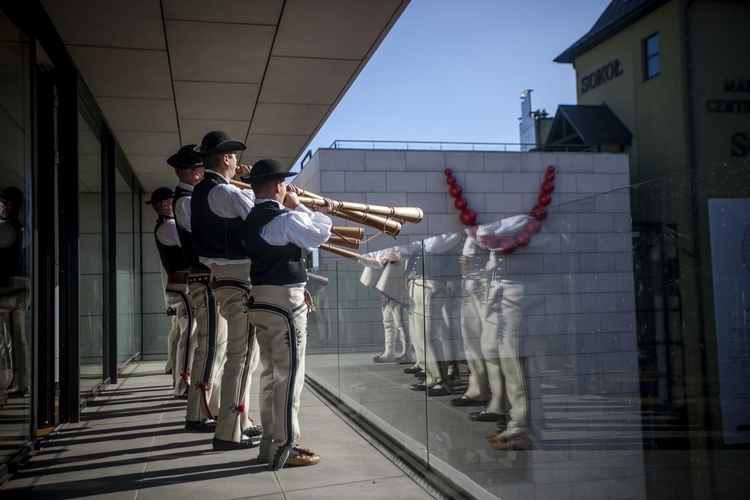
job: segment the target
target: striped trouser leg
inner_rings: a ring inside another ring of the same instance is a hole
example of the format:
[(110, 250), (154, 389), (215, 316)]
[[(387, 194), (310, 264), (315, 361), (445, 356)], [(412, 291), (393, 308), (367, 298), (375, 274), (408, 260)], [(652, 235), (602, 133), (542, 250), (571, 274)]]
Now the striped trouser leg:
[(308, 307), (305, 301), (305, 289), (301, 287), (289, 287), (266, 285), (254, 286), (248, 307), (256, 330), (264, 368), (261, 377), (261, 421), (263, 428), (263, 436), (260, 453), (266, 453), (272, 468), (281, 468), (290, 450), (300, 435), (298, 416), (301, 392), (304, 386), (307, 317)]
[(219, 314), (217, 303), (209, 287), (209, 274), (191, 276), (189, 282), (190, 300), (193, 307), (196, 322), (195, 333), (196, 340), (192, 368), (192, 383), (188, 393), (187, 414), (186, 418), (190, 421), (197, 421), (217, 417), (219, 410), (219, 397), (221, 385), (221, 378), (226, 358), (226, 339), (227, 335), (226, 322)]
[(168, 306), (176, 310), (176, 315), (178, 327), (178, 338), (175, 355), (176, 366), (172, 367), (175, 382), (174, 395), (180, 396), (186, 393), (190, 384), (190, 373), (192, 358), (192, 334), (194, 323), (192, 308), (189, 301), (187, 284), (168, 283), (165, 289)]

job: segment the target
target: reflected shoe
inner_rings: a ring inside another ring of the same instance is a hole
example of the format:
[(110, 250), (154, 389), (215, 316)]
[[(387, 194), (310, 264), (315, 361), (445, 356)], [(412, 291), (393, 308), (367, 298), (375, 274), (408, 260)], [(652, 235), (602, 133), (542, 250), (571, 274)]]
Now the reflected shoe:
[(531, 438), (526, 429), (517, 429), (509, 433), (503, 433), (493, 436), (491, 440), (490, 440), (492, 448), (496, 450), (507, 451), (518, 450), (522, 451), (531, 449), (533, 445)]
[(414, 361), (411, 358), (408, 354), (404, 354), (404, 355), (397, 357), (396, 357), (394, 361), (399, 364), (413, 364)]
[(458, 407), (481, 406), (485, 406), (487, 402), (483, 401), (479, 401), (465, 396), (451, 400), (451, 405)]
[(205, 419), (207, 420), (191, 421), (186, 419), (185, 428), (186, 430), (202, 432), (214, 432), (216, 428), (216, 420), (212, 419)]
[(451, 395), (453, 390), (441, 384), (437, 384), (432, 387), (427, 389), (427, 395), (431, 397), (437, 397)]
[(413, 374), (417, 378), (421, 380), (425, 380), (426, 378), (426, 373), (423, 371), (421, 371)]
[(424, 391), (427, 389), (425, 384), (423, 383), (419, 383), (417, 384), (412, 384), (409, 386), (410, 390), (415, 391)]
[(255, 447), (260, 444), (260, 436), (255, 437), (251, 437), (243, 435), (242, 440), (238, 442), (221, 440), (214, 437), (212, 443), (213, 451), (229, 451), (247, 449)]
[(391, 363), (396, 359), (392, 356), (387, 356), (383, 355), (378, 355), (373, 358), (373, 362), (378, 363)]
[(410, 374), (414, 374), (424, 370), (420, 366), (416, 365), (414, 365), (410, 367), (403, 370), (404, 372), (405, 373)]
[(470, 413), (468, 418), (473, 421), (482, 422), (497, 422), (505, 418), (504, 416), (499, 414), (485, 411)]

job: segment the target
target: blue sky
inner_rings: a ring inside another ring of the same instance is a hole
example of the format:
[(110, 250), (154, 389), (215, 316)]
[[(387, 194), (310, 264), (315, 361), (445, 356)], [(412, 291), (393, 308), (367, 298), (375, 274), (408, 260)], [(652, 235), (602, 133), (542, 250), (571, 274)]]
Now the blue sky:
[(336, 140), (502, 143), (519, 143), (520, 94), (527, 89), (532, 89), (532, 109), (545, 109), (553, 116), (558, 104), (575, 104), (575, 75), (572, 65), (552, 62), (556, 57), (586, 33), (604, 11), (610, 0), (411, 0), (409, 5), (312, 142), (308, 149), (327, 148)]

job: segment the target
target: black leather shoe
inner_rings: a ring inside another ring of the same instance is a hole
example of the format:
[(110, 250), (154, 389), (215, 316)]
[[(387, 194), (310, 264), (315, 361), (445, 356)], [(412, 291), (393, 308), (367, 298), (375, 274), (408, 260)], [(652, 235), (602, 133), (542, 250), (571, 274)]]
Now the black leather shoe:
[(497, 422), (504, 418), (502, 415), (495, 413), (483, 411), (482, 412), (470, 413), (468, 418), (473, 421), (484, 422)]
[(411, 391), (425, 391), (426, 389), (426, 385), (422, 383), (417, 383), (419, 384), (412, 384), (409, 386)]
[(413, 374), (417, 378), (421, 380), (425, 380), (426, 378), (426, 373), (423, 371), (421, 371)]
[(480, 406), (485, 406), (487, 402), (483, 401), (476, 400), (463, 396), (462, 397), (451, 400), (451, 405), (457, 407)]
[(202, 432), (214, 432), (216, 428), (216, 421), (212, 419), (207, 419), (200, 421), (192, 421), (186, 420), (185, 427), (186, 431), (187, 430)]
[(416, 366), (411, 366), (413, 367), (406, 368), (404, 369), (404, 373), (410, 374), (414, 374), (424, 370), (420, 367)]
[(254, 423), (252, 423), (249, 427), (243, 430), (243, 435), (252, 438), (259, 437), (263, 434), (263, 430), (262, 426)]
[(220, 440), (214, 437), (212, 443), (213, 451), (227, 451), (249, 449), (258, 446), (260, 443), (260, 436), (254, 437), (243, 436), (243, 439), (239, 442)]
[(436, 384), (436, 385), (432, 387), (427, 389), (427, 395), (431, 397), (435, 397), (446, 396), (452, 394), (452, 390), (447, 387), (440, 384)]

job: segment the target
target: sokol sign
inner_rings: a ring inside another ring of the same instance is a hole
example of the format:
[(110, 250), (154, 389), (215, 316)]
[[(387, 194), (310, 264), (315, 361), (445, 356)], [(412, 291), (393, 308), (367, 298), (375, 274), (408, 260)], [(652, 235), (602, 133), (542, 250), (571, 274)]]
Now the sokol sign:
[(602, 67), (582, 78), (581, 83), (581, 92), (585, 93), (589, 90), (606, 83), (614, 78), (623, 74), (623, 70), (621, 68), (619, 59), (615, 59), (602, 66)]

